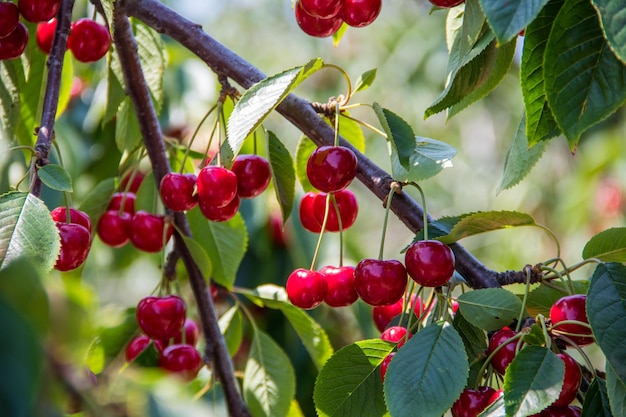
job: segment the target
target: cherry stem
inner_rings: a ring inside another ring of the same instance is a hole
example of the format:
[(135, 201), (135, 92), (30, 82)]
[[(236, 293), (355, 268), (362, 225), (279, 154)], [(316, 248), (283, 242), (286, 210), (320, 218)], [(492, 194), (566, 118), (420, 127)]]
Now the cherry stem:
[(477, 374), (477, 379), (474, 384), (475, 387), (481, 385), (481, 381), (483, 378), (484, 373), (487, 367), (495, 355), (508, 344), (514, 341), (518, 341), (525, 335), (522, 333), (518, 333), (502, 343), (491, 352), (485, 360), (482, 365)]
[(342, 101), (341, 105), (344, 105), (348, 103), (352, 95), (352, 84), (350, 78), (346, 72), (340, 67), (336, 65), (324, 63), (323, 67), (327, 68), (331, 68), (336, 70), (340, 72), (343, 76), (346, 81), (347, 85), (347, 93), (343, 100)]
[[(206, 164), (211, 162), (212, 158), (208, 161), (207, 160), (215, 133), (219, 126), (219, 118), (216, 118), (215, 122), (214, 122), (207, 146), (205, 150), (203, 158), (201, 162), (201, 167), (204, 167)], [(219, 102), (218, 104), (218, 108), (220, 106)]]
[(343, 226), (341, 217), (338, 205), (334, 193), (329, 194), (334, 209), (337, 217), (339, 229), (339, 267), (343, 266)]
[(198, 134), (200, 129), (203, 124), (217, 107), (217, 104), (213, 104), (207, 112), (200, 121), (190, 139), (185, 152), (183, 159), (181, 163), (181, 173), (183, 173), (185, 165), (187, 159), (191, 148)]
[(389, 214), (391, 205), (392, 199), (398, 188), (398, 183), (394, 182), (391, 185), (390, 190), (388, 194), (387, 199), (385, 202), (385, 213), (382, 231), (382, 233), (379, 252), (378, 259), (381, 260), (383, 259), (384, 245), (385, 240)]
[(585, 352), (578, 344), (568, 337), (561, 334), (560, 333), (559, 338), (578, 351), (578, 352), (586, 363), (587, 367), (592, 374), (593, 378), (596, 378), (597, 374), (596, 370), (587, 354)]
[(522, 306), (521, 306), (516, 327), (516, 333), (520, 331), (528, 299), (529, 294), (529, 290), (531, 283), (530, 283), (532, 275), (530, 267), (526, 267), (525, 270), (527, 279), (526, 279), (524, 296), (522, 302)]
[(370, 124), (366, 122), (348, 115), (342, 112), (341, 116), (353, 121), (371, 130), (386, 139), (387, 139), (387, 134), (381, 130)]
[(555, 269), (550, 267), (544, 266), (542, 266), (542, 270), (546, 270), (551, 272), (555, 274), (565, 286), (569, 294), (570, 295), (575, 294), (575, 289), (571, 280), (568, 274), (568, 279), (565, 279), (561, 273)]
[(542, 315), (538, 315), (536, 320), (540, 323), (540, 324), (546, 345), (547, 348), (550, 349), (552, 348), (552, 340), (549, 334), (546, 323), (545, 317)]
[(333, 141), (334, 146), (339, 146), (339, 123), (340, 111), (339, 102), (335, 102), (335, 107), (336, 109), (335, 114), (334, 127), (335, 131), (334, 138), (334, 143)]
[(331, 194), (329, 193), (326, 197), (325, 207), (325, 211), (320, 233), (319, 234), (318, 239), (315, 250), (311, 265), (310, 270), (314, 271), (319, 254), (324, 233), (325, 233), (326, 229), (330, 207), (330, 202)]
[(560, 249), (560, 244), (557, 238), (553, 232), (548, 228), (542, 225), (537, 224), (536, 226), (548, 233), (548, 234), (554, 242), (556, 247), (557, 254), (557, 258), (560, 258), (561, 248)]
[(415, 182), (410, 182), (409, 184), (415, 187), (418, 191), (420, 195), (423, 209), (423, 237), (424, 241), (429, 239), (428, 228), (428, 219), (425, 194), (419, 184)]

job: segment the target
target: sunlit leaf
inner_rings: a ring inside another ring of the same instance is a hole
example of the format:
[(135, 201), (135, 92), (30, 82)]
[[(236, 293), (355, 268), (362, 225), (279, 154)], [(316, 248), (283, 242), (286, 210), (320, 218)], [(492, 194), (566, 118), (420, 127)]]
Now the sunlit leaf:
[(218, 324), (223, 335), (226, 346), (231, 356), (235, 355), (239, 349), (243, 338), (243, 322), (241, 313), (238, 306), (235, 305), (226, 311), (219, 319)]
[(369, 70), (360, 75), (355, 84), (353, 91), (354, 93), (365, 90), (371, 86), (375, 80), (376, 76), (377, 69), (375, 68), (370, 70)]
[(448, 235), (438, 238), (441, 241), (448, 244), (455, 242), (463, 238), (486, 232), (515, 227), (536, 225), (533, 219), (530, 215), (513, 211), (494, 211), (490, 212), (479, 212), (466, 215), (455, 224)]
[(626, 228), (622, 227), (617, 227), (615, 228), (607, 229), (593, 236), (585, 245), (582, 255), (583, 259), (596, 258), (606, 262), (626, 262)]
[(413, 139), (413, 147), (412, 152), (409, 157), (409, 165), (407, 170), (402, 166), (398, 158), (395, 148), (392, 148), (391, 156), (392, 172), (394, 179), (405, 182), (418, 182), (432, 177), (436, 175), (444, 169), (452, 166), (451, 160), (456, 154), (456, 149), (444, 142), (433, 139), (418, 136)]
[(61, 166), (56, 164), (46, 164), (38, 169), (38, 175), (44, 185), (54, 190), (66, 192), (73, 192), (72, 179), (68, 172)]
[(316, 144), (306, 136), (302, 136), (298, 142), (296, 149), (296, 171), (298, 180), (304, 192), (315, 191), (315, 188), (313, 187), (308, 179), (307, 171), (307, 166), (308, 160), (313, 151), (318, 148)]
[(126, 97), (119, 106), (117, 114), (115, 118), (116, 127), (115, 130), (115, 141), (120, 152), (131, 151), (141, 143), (142, 137), (139, 126), (136, 113), (129, 97)]
[(515, 319), (518, 318), (522, 305), (521, 300), (514, 294), (507, 290), (499, 288), (487, 288), (467, 292), (461, 295), (457, 299), (459, 306), (459, 310), (466, 320), (478, 327), (485, 330), (496, 330), (508, 325)]

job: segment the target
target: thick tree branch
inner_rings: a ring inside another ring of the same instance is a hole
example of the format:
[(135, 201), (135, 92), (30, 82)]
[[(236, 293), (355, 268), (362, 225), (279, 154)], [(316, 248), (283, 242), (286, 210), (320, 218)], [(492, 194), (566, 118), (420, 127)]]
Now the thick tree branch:
[[(124, 75), (127, 92), (131, 98), (137, 114), (140, 128), (153, 170), (156, 184), (160, 184), (161, 178), (171, 171), (156, 112), (152, 103), (149, 90), (143, 74), (137, 51), (137, 47), (128, 18), (124, 14), (124, 2), (118, 0), (115, 4), (113, 24), (114, 28), (113, 37)], [(175, 233), (175, 250), (179, 251), (188, 272), (191, 286), (197, 305), (206, 342), (205, 354), (213, 363), (223, 387), (230, 415), (237, 416), (250, 416), (249, 412), (242, 398), (234, 372), (233, 365), (218, 325), (218, 320), (207, 283), (187, 248), (181, 235)], [(185, 235), (190, 236), (191, 232), (185, 215), (181, 213), (174, 213), (174, 221), (178, 229)]]

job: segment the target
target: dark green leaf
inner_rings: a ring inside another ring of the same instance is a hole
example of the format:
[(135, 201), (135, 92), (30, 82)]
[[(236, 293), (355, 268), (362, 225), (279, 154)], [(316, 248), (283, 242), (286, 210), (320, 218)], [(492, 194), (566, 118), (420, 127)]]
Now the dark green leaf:
[(99, 330), (99, 341), (102, 345), (105, 358), (112, 359), (119, 355), (125, 348), (125, 347), (132, 337), (138, 334), (138, 327), (135, 313), (136, 309), (133, 307), (125, 310), (118, 318), (117, 322)]
[(360, 75), (355, 84), (353, 91), (354, 93), (365, 90), (370, 87), (373, 83), (376, 77), (376, 72), (377, 72), (376, 68), (369, 70)]
[(500, 43), (505, 43), (517, 36), (519, 32), (526, 28), (528, 24), (535, 19), (548, 0), (513, 0), (504, 2), (496, 0), (481, 0), (480, 2), (489, 23), (497, 38)]
[(610, 47), (618, 58), (626, 64), (626, 11), (621, 0), (592, 0), (592, 4), (596, 9), (600, 17), (602, 29)]
[(120, 152), (131, 151), (141, 143), (142, 137), (139, 127), (137, 116), (134, 108), (129, 97), (126, 97), (119, 106), (115, 119), (116, 126), (115, 133), (115, 138), (116, 144)]
[(48, 164), (38, 168), (37, 172), (43, 184), (44, 184), (51, 189), (64, 192), (73, 192), (72, 179), (68, 172), (61, 166), (56, 164)]
[(136, 193), (134, 206), (136, 211), (146, 211), (152, 213), (156, 211), (156, 204), (159, 198), (158, 192), (156, 187), (156, 183), (153, 172), (149, 172), (144, 177)]
[(583, 259), (596, 258), (606, 262), (626, 262), (626, 227), (618, 227), (605, 230), (592, 237), (585, 245), (582, 255)]
[(218, 323), (222, 334), (224, 335), (224, 339), (228, 350), (231, 356), (235, 355), (239, 349), (243, 338), (243, 326), (242, 317), (239, 308), (235, 305), (225, 312), (220, 318)]
[(20, 93), (19, 88), (20, 78), (18, 74), (22, 71), (20, 60), (0, 60), (0, 132), (3, 138), (7, 138), (11, 144), (15, 142), (14, 137), (16, 129), (19, 123), (20, 109)]
[(451, 325), (447, 324), (440, 325), (431, 325), (424, 328), (414, 335), (395, 355), (388, 368), (384, 385), (386, 403), (391, 414), (395, 417), (412, 417), (418, 415), (422, 417), (439, 417), (449, 409), (461, 393), (465, 386), (469, 369), (468, 362), (461, 338)]
[(408, 170), (402, 167), (394, 147), (391, 152), (392, 172), (394, 179), (401, 181), (412, 182), (418, 182), (430, 178), (434, 176), (444, 169), (452, 166), (451, 159), (456, 155), (456, 149), (446, 143), (432, 139), (423, 137), (415, 137), (413, 140), (413, 149), (409, 159), (409, 165)]
[(211, 260), (207, 253), (201, 245), (194, 239), (183, 235), (183, 239), (187, 248), (191, 255), (195, 263), (198, 267), (207, 281), (211, 278), (212, 271), (212, 267)]
[(113, 178), (109, 178), (102, 181), (95, 186), (87, 195), (81, 203), (78, 208), (88, 214), (92, 220), (99, 218), (101, 214), (105, 211), (110, 201), (110, 199), (115, 190), (115, 181)]
[(132, 363), (144, 367), (159, 367), (159, 362), (160, 354), (153, 341), (151, 341), (147, 347), (134, 359)]
[(290, 216), (293, 206), (295, 195), (295, 182), (296, 174), (293, 160), (290, 153), (274, 133), (268, 131), (269, 162), (271, 167), (272, 177), (275, 187), (276, 196), (280, 206), (283, 218), (283, 223)]
[(28, 146), (33, 146), (36, 140), (35, 128), (39, 126), (41, 119), (41, 106), (45, 87), (46, 77), (45, 63), (47, 58), (45, 54), (40, 53), (37, 49), (36, 42), (30, 42), (22, 56), (26, 61), (23, 68), (18, 69), (20, 100), (20, 122), (17, 124), (15, 133), (17, 137), (19, 145)]
[(487, 340), (485, 332), (472, 324), (466, 319), (464, 318), (463, 314), (456, 314), (454, 317), (453, 325), (459, 334), (463, 341), (468, 358), (470, 362), (482, 356), (487, 348)]
[(543, 330), (541, 326), (535, 323), (530, 327), (530, 331), (527, 333), (525, 333), (522, 339), (523, 342), (528, 345), (537, 345), (541, 346), (545, 344), (545, 336)]
[(603, 380), (596, 377), (590, 385), (586, 393), (583, 405), (583, 412), (581, 417), (614, 417), (611, 412), (607, 390), (606, 382)]
[(619, 379), (615, 373), (615, 372), (609, 363), (606, 367), (606, 388), (613, 417), (626, 417), (626, 383)]
[[(551, 307), (559, 298), (569, 294), (569, 287), (560, 282), (551, 281), (551, 285), (561, 289), (559, 290), (545, 285), (541, 285), (534, 289), (530, 292), (527, 301), (526, 308), (531, 316), (537, 316), (539, 313), (547, 317)], [(574, 286), (576, 293), (585, 294), (587, 291), (589, 284), (588, 280), (578, 280), (571, 282)]]
[(403, 168), (410, 170), (410, 159), (414, 152), (415, 146), (415, 135), (410, 125), (399, 116), (387, 109), (381, 107), (378, 103), (374, 103), (373, 108), (392, 146), (395, 150), (397, 158)]
[(499, 288), (489, 288), (470, 291), (459, 296), (457, 300), (459, 304), (459, 310), (466, 320), (479, 328), (486, 330), (496, 330), (510, 324), (514, 319), (518, 318), (520, 311), (522, 308), (522, 303), (516, 295), (507, 290)]
[(307, 167), (308, 160), (313, 151), (318, 148), (316, 144), (306, 136), (302, 136), (298, 142), (296, 150), (296, 171), (299, 182), (304, 191), (304, 192), (315, 191), (315, 189), (308, 180)]
[(530, 215), (513, 211), (492, 211), (490, 212), (479, 212), (466, 215), (456, 223), (449, 234), (438, 239), (443, 242), (448, 244), (453, 243), (463, 238), (486, 232), (514, 227), (527, 226), (535, 226), (536, 224)]

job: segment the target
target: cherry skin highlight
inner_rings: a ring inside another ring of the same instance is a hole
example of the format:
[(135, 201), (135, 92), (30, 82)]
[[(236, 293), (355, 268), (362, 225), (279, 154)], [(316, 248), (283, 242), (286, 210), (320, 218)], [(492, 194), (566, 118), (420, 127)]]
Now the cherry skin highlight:
[(199, 206), (200, 210), (204, 216), (209, 220), (217, 222), (224, 222), (229, 220), (235, 216), (239, 209), (240, 205), (240, 199), (238, 195), (235, 196), (226, 206), (218, 207), (209, 204), (202, 200), (199, 200)]
[(78, 61), (86, 63), (94, 62), (100, 60), (108, 51), (111, 45), (111, 37), (107, 27), (90, 19), (82, 18), (72, 24), (71, 31), (68, 40), (68, 47)]
[(308, 14), (314, 17), (322, 19), (329, 19), (337, 16), (341, 9), (344, 0), (300, 0), (301, 5), (303, 10)]
[(59, 0), (18, 0), (18, 8), (20, 13), (25, 20), (35, 23), (46, 22), (55, 16), (60, 7), (61, 1)]
[(163, 176), (160, 185), (160, 194), (164, 205), (174, 211), (186, 211), (190, 210), (197, 205), (198, 199), (197, 194), (194, 193), (197, 179), (196, 175), (190, 173), (186, 174), (171, 172)]
[(128, 213), (132, 215), (135, 213), (135, 208), (136, 194), (131, 192), (115, 192), (111, 197), (111, 199), (107, 207), (107, 210), (112, 210), (119, 211), (123, 202), (123, 207), (122, 211)]
[[(496, 372), (504, 376), (506, 369), (515, 356), (516, 352), (517, 340), (509, 343), (498, 351), (491, 360), (491, 364)], [(508, 328), (504, 328), (495, 332), (489, 340), (488, 351), (490, 355), (496, 348), (504, 343), (504, 342), (517, 334), (516, 332)]]
[(372, 23), (378, 16), (382, 8), (382, 0), (345, 0), (341, 11), (339, 15), (346, 24), (353, 27), (364, 27)]
[(79, 224), (60, 222), (55, 222), (60, 235), (60, 252), (54, 268), (60, 271), (67, 271), (75, 269), (82, 265), (86, 258), (89, 252), (91, 244), (91, 237), (89, 231), (83, 226)]
[(146, 349), (150, 345), (151, 340), (148, 336), (144, 335), (139, 335), (131, 340), (127, 345), (125, 349), (125, 354), (126, 362), (130, 363)]
[(326, 193), (330, 193), (340, 191), (346, 188), (356, 176), (357, 166), (357, 160), (355, 154), (348, 148), (340, 146), (320, 146), (310, 156), (307, 161), (306, 172), (311, 185), (321, 191)]
[(104, 244), (113, 247), (120, 247), (126, 244), (130, 239), (132, 214), (126, 212), (120, 213), (116, 210), (107, 210), (100, 218), (97, 227), (97, 233)]
[(177, 375), (186, 381), (192, 381), (197, 375), (203, 365), (202, 357), (195, 347), (185, 344), (176, 344), (165, 348), (161, 355), (159, 362), (159, 366), (163, 369)]
[(448, 282), (454, 273), (455, 261), (454, 255), (450, 248), (442, 242), (435, 240), (423, 240), (412, 243), (405, 253), (405, 263), (408, 274), (414, 281), (423, 286), (428, 287), (436, 287), (444, 285)]
[(314, 192), (307, 192), (302, 198), (300, 202), (299, 209), (299, 216), (301, 223), (305, 230), (309, 231), (313, 233), (320, 233), (322, 229), (322, 224), (317, 218), (315, 210), (315, 203), (318, 193)]
[(150, 213), (143, 211), (137, 211), (132, 218), (130, 228), (130, 242), (138, 249), (147, 252), (159, 252), (169, 240), (173, 232), (172, 226), (167, 224), (167, 231), (166, 228), (164, 216)]
[(291, 273), (288, 278), (286, 284), (286, 292), (291, 303), (296, 306), (303, 309), (312, 309), (320, 305), (324, 300), (327, 289), (327, 284), (324, 276), (319, 272), (302, 268), (298, 268)]
[(336, 267), (332, 266), (325, 266), (319, 272), (324, 275), (327, 285), (327, 290), (324, 298), (324, 302), (331, 307), (342, 307), (351, 305), (359, 298), (354, 285), (354, 267), (350, 266), (340, 266)]
[(186, 303), (178, 296), (174, 295), (162, 296), (164, 297), (154, 296), (143, 297), (138, 304), (136, 310), (136, 316), (137, 322), (142, 331), (150, 338), (160, 340), (173, 338), (180, 334), (186, 318)]
[[(79, 224), (86, 228), (90, 233), (92, 229), (91, 221), (88, 215), (84, 212), (74, 208), (70, 208), (70, 223)], [(57, 222), (65, 223), (67, 219), (67, 208), (64, 206), (59, 206), (51, 211), (51, 218)]]
[(209, 206), (217, 208), (226, 206), (234, 199), (237, 194), (237, 175), (232, 171), (223, 167), (213, 166), (207, 166), (201, 169), (197, 177), (197, 186), (198, 198), (200, 205)]
[[(347, 189), (333, 193), (337, 206), (336, 210), (334, 204), (330, 200), (329, 205), (328, 219), (326, 223), (326, 231), (331, 232), (338, 232), (343, 229), (346, 230), (353, 226), (358, 216), (358, 202), (354, 193)], [(327, 197), (327, 193), (318, 193), (314, 200), (313, 205), (314, 214), (317, 220), (320, 224), (320, 228), (323, 223)], [(338, 208), (339, 216), (336, 213)], [(341, 219), (341, 226), (339, 220), (339, 219)]]
[(471, 389), (467, 388), (463, 390), (460, 397), (456, 400), (451, 409), (452, 417), (476, 417), (483, 411), (493, 402), (497, 399), (496, 392), (494, 388), (486, 386), (482, 386), (477, 389)]
[(42, 52), (46, 54), (49, 54), (51, 50), (54, 35), (56, 28), (56, 17), (46, 22), (42, 22), (37, 25), (36, 34), (36, 41), (37, 45)]
[(576, 361), (570, 356), (564, 353), (560, 353), (556, 355), (564, 362), (565, 367), (564, 382), (559, 397), (552, 405), (555, 406), (567, 406), (575, 399), (582, 380), (582, 372), (580, 367)]
[(240, 198), (253, 198), (261, 194), (268, 187), (271, 177), (271, 171), (269, 163), (266, 159), (258, 155), (250, 154), (245, 155), (238, 155), (235, 159), (231, 168), (237, 177), (237, 192)]
[(392, 260), (364, 259), (359, 262), (355, 269), (355, 287), (357, 292), (363, 301), (373, 306), (389, 305), (398, 301), (402, 296), (405, 290), (407, 283), (407, 276), (405, 267), (400, 261)]
[(340, 28), (343, 22), (339, 15), (326, 19), (316, 17), (309, 14), (303, 9), (300, 1), (298, 1), (295, 6), (295, 15), (296, 21), (301, 30), (307, 34), (314, 37), (330, 37)]

